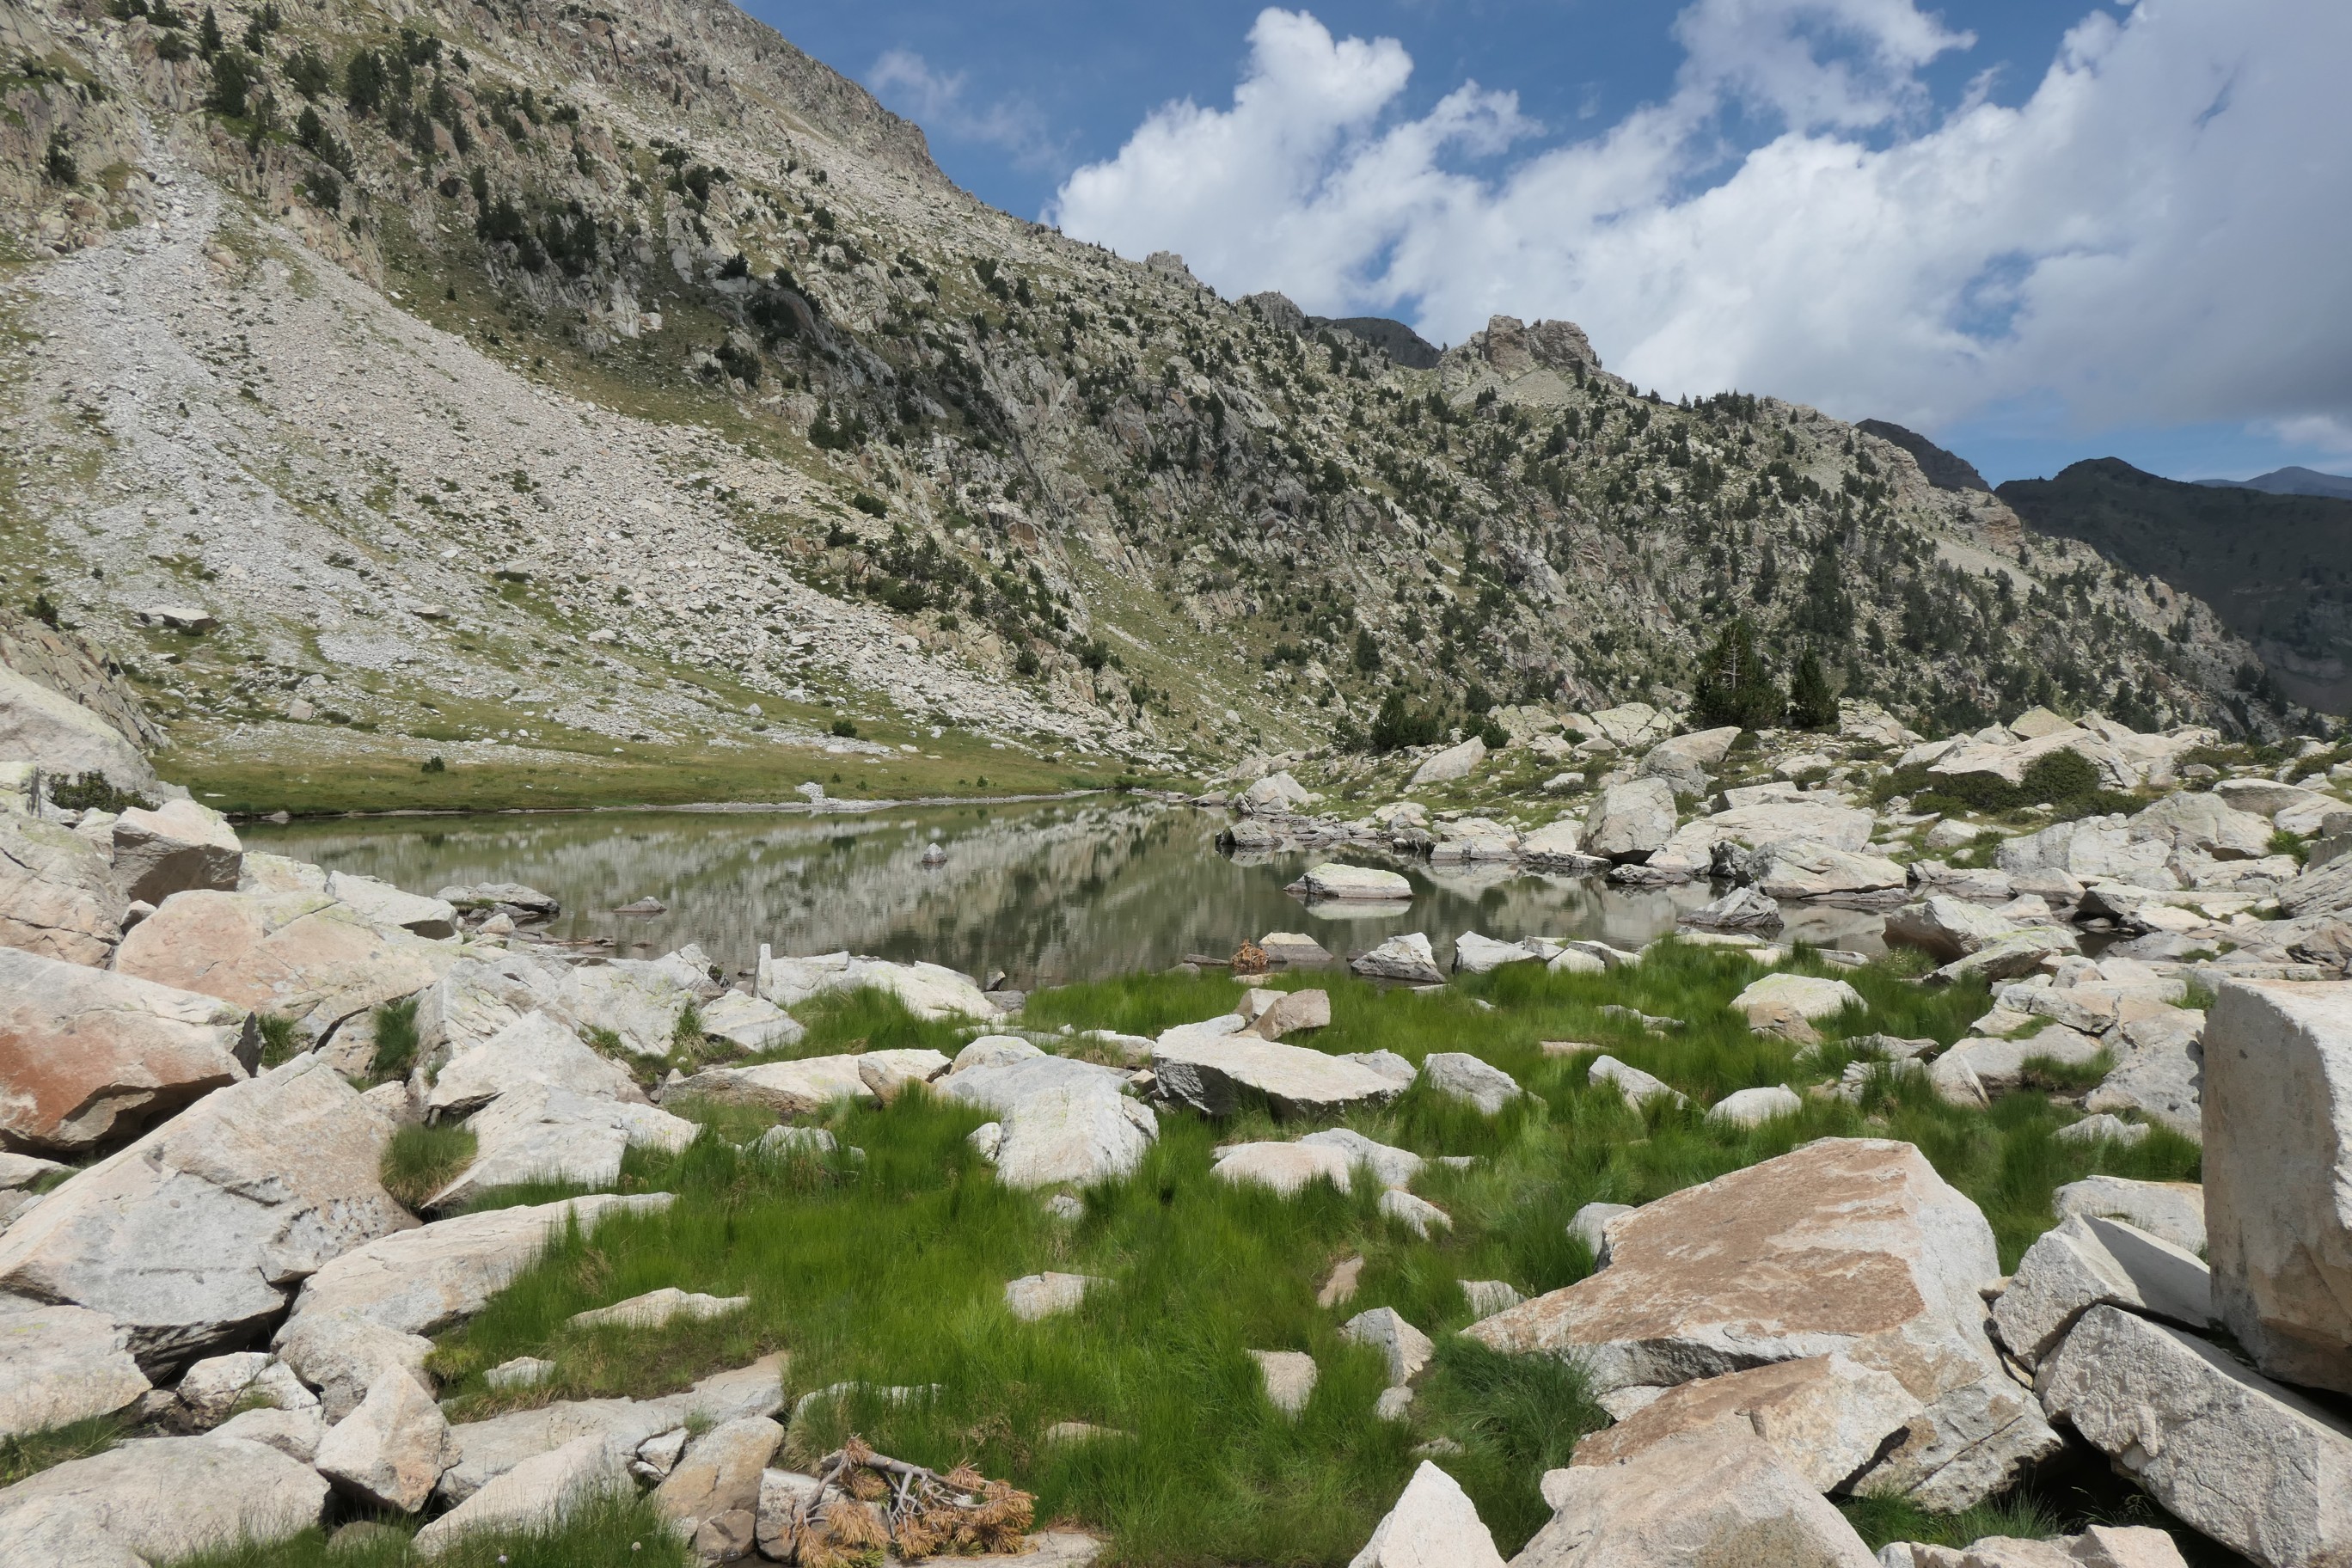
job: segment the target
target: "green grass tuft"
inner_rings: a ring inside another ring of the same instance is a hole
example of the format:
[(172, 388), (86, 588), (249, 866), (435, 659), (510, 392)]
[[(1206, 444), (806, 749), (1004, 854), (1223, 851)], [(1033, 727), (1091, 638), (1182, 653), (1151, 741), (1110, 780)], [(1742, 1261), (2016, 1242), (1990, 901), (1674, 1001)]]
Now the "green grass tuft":
[(269, 1013), (260, 1013), (258, 1016), (260, 1045), (259, 1061), (262, 1068), (268, 1068), (281, 1065), (307, 1047), (308, 1043), (301, 1035), (295, 1019)]
[(120, 1415), (104, 1415), (33, 1432), (0, 1437), (0, 1487), (9, 1486), (33, 1474), (72, 1460), (91, 1457), (112, 1448), (127, 1433), (129, 1424)]
[(379, 1173), (385, 1191), (405, 1206), (415, 1211), (474, 1161), (478, 1141), (470, 1128), (451, 1124), (433, 1126), (412, 1122), (399, 1128), (385, 1147)]
[(374, 1048), (370, 1068), (371, 1077), (378, 1082), (405, 1079), (413, 1067), (420, 1041), (416, 1022), (417, 999), (410, 996), (377, 1007), (373, 1016)]

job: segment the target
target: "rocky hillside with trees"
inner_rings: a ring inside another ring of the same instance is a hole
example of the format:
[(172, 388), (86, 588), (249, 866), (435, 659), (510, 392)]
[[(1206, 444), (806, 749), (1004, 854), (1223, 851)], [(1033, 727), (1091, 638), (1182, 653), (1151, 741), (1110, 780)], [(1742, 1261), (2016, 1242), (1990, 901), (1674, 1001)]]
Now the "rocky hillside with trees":
[(100, 638), (189, 755), (318, 759), (506, 743), (587, 768), (700, 749), (824, 748), (877, 768), (892, 756), (1194, 771), (1255, 748), (1372, 745), (1383, 706), (1454, 727), (1513, 701), (1681, 703), (1704, 654), (1740, 616), (1780, 690), (1811, 655), (1832, 696), (1872, 700), (1939, 733), (2033, 703), (2270, 735), (2295, 717), (2270, 689), (2237, 689), (2252, 656), (2197, 598), (2019, 525), (1992, 497), (1936, 489), (1900, 446), (1758, 393), (1668, 403), (1614, 376), (1574, 325), (1503, 319), (1437, 359), (1356, 322), (1314, 323), (1277, 294), (1226, 302), (1165, 254), (1138, 264), (982, 205), (940, 175), (918, 130), (731, 6), (663, 0), (614, 13), (572, 5), (46, 0), (0, 15), (0, 198), (14, 238), (0, 310), (13, 336), (0, 487), (0, 594)]

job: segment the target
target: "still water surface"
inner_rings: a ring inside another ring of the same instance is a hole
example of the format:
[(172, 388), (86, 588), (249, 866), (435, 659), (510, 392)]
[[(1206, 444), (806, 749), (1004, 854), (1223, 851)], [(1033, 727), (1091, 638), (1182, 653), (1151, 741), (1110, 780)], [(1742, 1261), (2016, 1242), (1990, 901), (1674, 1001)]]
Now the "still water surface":
[[(898, 960), (929, 960), (983, 976), (1000, 969), (1021, 989), (1169, 966), (1192, 952), (1221, 955), (1271, 931), (1306, 931), (1344, 958), (1402, 931), (1426, 931), (1444, 963), (1459, 933), (1598, 939), (1633, 947), (1672, 928), (1675, 914), (1714, 896), (1706, 883), (1667, 890), (1633, 890), (1508, 866), (1448, 868), (1353, 848), (1236, 858), (1217, 850), (1218, 815), (1151, 802), (1107, 797), (1043, 804), (955, 806), (867, 814), (654, 812), (353, 819), (243, 828), (247, 844), (429, 893), (454, 884), (517, 880), (562, 900), (556, 935), (614, 938), (624, 954), (660, 953), (692, 940), (730, 970), (750, 967), (761, 942), (796, 955), (846, 950)], [(1360, 913), (1306, 905), (1282, 890), (1310, 865), (1330, 858), (1401, 870), (1415, 888), (1409, 910)], [(1883, 915), (1790, 910), (1791, 937), (1874, 951)], [(624, 916), (610, 910), (649, 895), (668, 907), (660, 916)], [(925, 848), (937, 840), (946, 861), (925, 866)]]

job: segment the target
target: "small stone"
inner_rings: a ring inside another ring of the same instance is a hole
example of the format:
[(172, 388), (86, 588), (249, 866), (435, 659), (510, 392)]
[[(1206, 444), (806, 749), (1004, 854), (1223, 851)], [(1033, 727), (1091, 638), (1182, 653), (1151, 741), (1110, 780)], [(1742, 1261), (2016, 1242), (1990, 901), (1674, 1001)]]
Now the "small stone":
[(1343, 1337), (1381, 1352), (1386, 1363), (1389, 1381), (1391, 1385), (1409, 1384), (1419, 1374), (1434, 1353), (1433, 1342), (1395, 1311), (1384, 1306), (1358, 1314), (1341, 1328)]
[(1250, 1351), (1249, 1354), (1259, 1363), (1268, 1401), (1284, 1415), (1296, 1415), (1304, 1410), (1318, 1379), (1318, 1370), (1311, 1356), (1302, 1352), (1272, 1352)]
[(485, 1373), (486, 1382), (495, 1390), (530, 1387), (551, 1380), (556, 1372), (556, 1363), (543, 1358), (525, 1356), (511, 1359), (490, 1369)]
[(1098, 1278), (1074, 1274), (1049, 1272), (1013, 1279), (1003, 1288), (1006, 1307), (1018, 1321), (1030, 1321), (1076, 1310), (1089, 1290), (1108, 1282)]

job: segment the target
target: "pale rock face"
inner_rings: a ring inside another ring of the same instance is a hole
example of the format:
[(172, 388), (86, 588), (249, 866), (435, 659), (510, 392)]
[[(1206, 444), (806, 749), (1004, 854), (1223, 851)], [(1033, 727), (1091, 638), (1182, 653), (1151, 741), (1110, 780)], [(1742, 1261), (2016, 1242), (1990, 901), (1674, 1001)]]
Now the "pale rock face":
[(430, 1339), (397, 1331), (348, 1310), (321, 1310), (297, 1315), (278, 1331), (274, 1345), (282, 1361), (316, 1392), (325, 1422), (340, 1421), (356, 1408), (384, 1368), (401, 1369), (430, 1392), (433, 1384), (425, 1365), (434, 1348)]
[(536, 1180), (554, 1180), (596, 1187), (608, 1186), (618, 1180), (626, 1148), (640, 1143), (677, 1153), (694, 1140), (696, 1124), (651, 1106), (588, 1096), (539, 1083), (526, 1083), (501, 1095), (467, 1122), (478, 1138), (476, 1160), (425, 1202), (427, 1210), (457, 1206), (487, 1191)]
[(1294, 1195), (1317, 1180), (1328, 1180), (1342, 1193), (1350, 1191), (1356, 1162), (1345, 1149), (1328, 1145), (1312, 1145), (1303, 1142), (1255, 1142), (1223, 1146), (1213, 1152), (1214, 1173), (1228, 1183), (1265, 1186), (1285, 1196)]
[(2208, 1247), (2203, 1188), (2200, 1184), (2139, 1181), (2105, 1175), (2096, 1175), (2060, 1186), (2054, 1195), (2054, 1208), (2061, 1216), (2079, 1215), (2119, 1219), (2189, 1252), (2201, 1253)]
[(382, 1372), (360, 1405), (324, 1435), (314, 1461), (320, 1472), (347, 1493), (378, 1505), (414, 1514), (428, 1500), (443, 1471), (457, 1456), (448, 1424), (430, 1394), (402, 1369), (391, 1368)]
[(1887, 942), (1920, 948), (1942, 963), (1962, 958), (2022, 929), (2017, 923), (1980, 905), (1939, 894), (1888, 913), (1884, 932)]
[(1802, 1100), (1786, 1086), (1769, 1086), (1735, 1091), (1710, 1108), (1706, 1116), (1709, 1121), (1751, 1129), (1777, 1117), (1793, 1116), (1802, 1110)]
[(1470, 1499), (1447, 1473), (1423, 1459), (1390, 1513), (1382, 1519), (1367, 1545), (1351, 1561), (1349, 1568), (1503, 1568), (1505, 1563)]
[(2015, 878), (2039, 873), (2063, 873), (2079, 881), (2112, 879), (2133, 886), (2165, 890), (2178, 889), (2179, 880), (2166, 866), (2172, 850), (2170, 844), (2157, 838), (2134, 840), (2123, 818), (2110, 816), (2055, 824), (2034, 834), (2011, 838), (2000, 847), (1996, 858), (2000, 869)]
[(2252, 1372), (2200, 1338), (2104, 1304), (2085, 1312), (2036, 1379), (2051, 1416), (2065, 1420), (2180, 1520), (2215, 1541), (2271, 1568), (2315, 1568), (2352, 1555), (2352, 1426), (2293, 1391)]
[[(250, 1542), (270, 1544), (320, 1523), (329, 1494), (328, 1483), (307, 1466), (271, 1447), (241, 1438), (215, 1435), (130, 1441), (102, 1454), (61, 1464), (0, 1491), (0, 1537), (15, 1563), (162, 1563)], [(96, 1546), (120, 1555), (79, 1555)]]
[(298, 1408), (256, 1408), (240, 1412), (213, 1430), (212, 1436), (236, 1438), (263, 1444), (306, 1465), (312, 1465), (328, 1428), (320, 1406), (315, 1403)]
[(572, 1216), (591, 1232), (599, 1220), (614, 1215), (659, 1214), (675, 1199), (672, 1194), (594, 1194), (547, 1204), (462, 1215), (389, 1236), (343, 1253), (306, 1279), (291, 1317), (277, 1336), (282, 1352), (292, 1363), (291, 1342), (312, 1313), (347, 1313), (404, 1334), (431, 1334), (473, 1315), (539, 1256), (551, 1234), (558, 1236)]
[(730, 990), (700, 1005), (703, 1031), (751, 1052), (782, 1049), (796, 1044), (806, 1035), (806, 1028), (774, 1004), (754, 994)]
[(566, 1024), (544, 1012), (532, 1011), (480, 1044), (452, 1058), (437, 1076), (424, 1103), (428, 1120), (466, 1115), (525, 1085), (560, 1088), (580, 1096), (643, 1105), (646, 1097), (625, 1068), (594, 1052)]
[(1673, 837), (1678, 820), (1672, 786), (1663, 779), (1643, 778), (1609, 787), (1592, 807), (1584, 826), (1584, 853), (1622, 863), (1646, 861)]
[(1084, 1184), (1132, 1173), (1158, 1136), (1157, 1121), (1150, 1111), (1123, 1093), (1126, 1074), (1097, 1064), (1042, 1055), (969, 1068), (950, 1075), (939, 1083), (943, 1097), (990, 1110), (1002, 1119), (996, 1146), (991, 1153), (1000, 1182), (1024, 1190), (1067, 1183)]
[(2116, 1220), (2074, 1215), (2040, 1237), (2022, 1258), (2010, 1286), (1993, 1307), (1994, 1327), (2001, 1342), (2029, 1368), (2040, 1363), (2084, 1312), (2099, 1304), (2116, 1305), (2200, 1331), (2211, 1319), (2211, 1278), (2203, 1261), (2186, 1250)]
[(1612, 1224), (1621, 1216), (1635, 1212), (1634, 1205), (1594, 1201), (1582, 1205), (1571, 1218), (1568, 1229), (1570, 1235), (1583, 1242), (1593, 1258), (1595, 1269), (1606, 1267), (1610, 1259), (1609, 1237)]
[(1484, 973), (1511, 963), (1541, 961), (1545, 955), (1529, 943), (1501, 942), (1470, 931), (1456, 939), (1454, 968), (1459, 973)]
[(350, 907), (319, 893), (266, 895), (195, 889), (173, 896), (126, 935), (115, 965), (120, 972), (220, 998), (240, 1007), (294, 1018), (311, 1038), (322, 1037), (341, 1020), (425, 988), (457, 962), (456, 949), (400, 931), (373, 927)]
[(1521, 841), (1520, 854), (1531, 865), (1560, 864), (1584, 858), (1582, 825), (1575, 820), (1564, 818), (1528, 833)]
[(1459, 1280), (1465, 1302), (1476, 1317), (1489, 1316), (1517, 1305), (1525, 1299), (1508, 1282), (1497, 1280)]
[(963, 1047), (953, 1059), (951, 1074), (980, 1068), (998, 1066), (1035, 1058), (1047, 1054), (1027, 1040), (1013, 1036), (984, 1036), (973, 1039)]
[(744, 1068), (709, 1068), (664, 1089), (665, 1096), (701, 1096), (726, 1102), (755, 1105), (786, 1117), (811, 1114), (841, 1099), (872, 1102), (879, 1097), (867, 1079), (869, 1074), (884, 1075), (888, 1080), (930, 1080), (946, 1075), (952, 1064), (943, 1054), (927, 1049), (895, 1049), (884, 1051), (810, 1058)]
[(1305, 1352), (1250, 1351), (1249, 1354), (1259, 1363), (1268, 1401), (1284, 1415), (1296, 1415), (1304, 1410), (1318, 1378), (1318, 1370), (1312, 1357)]
[(1434, 1342), (1391, 1308), (1370, 1309), (1351, 1318), (1340, 1330), (1343, 1337), (1378, 1352), (1383, 1358), (1391, 1385), (1409, 1384), (1434, 1355)]
[(1376, 902), (1408, 902), (1413, 895), (1411, 882), (1402, 874), (1383, 869), (1331, 862), (1311, 868), (1292, 889), (1310, 900)]
[(0, 811), (0, 945), (79, 965), (105, 965), (120, 940), (124, 900), (116, 889), (109, 860), (81, 837), (57, 825)]
[(1683, 1100), (1685, 1097), (1654, 1076), (1628, 1065), (1611, 1056), (1603, 1055), (1592, 1063), (1588, 1073), (1588, 1081), (1596, 1086), (1604, 1083), (1614, 1084), (1629, 1104), (1639, 1107), (1655, 1100)]
[(195, 1426), (210, 1428), (225, 1421), (238, 1404), (262, 1401), (270, 1408), (295, 1409), (316, 1406), (320, 1402), (288, 1365), (276, 1357), (261, 1352), (242, 1352), (205, 1359), (189, 1367), (175, 1390), (183, 1412)]
[(1978, 978), (1996, 982), (2032, 973), (2048, 959), (2074, 955), (2079, 952), (2079, 942), (2072, 931), (2048, 927), (2029, 927), (1994, 940), (1964, 957), (1947, 963), (1934, 973), (1933, 979), (1946, 984)]
[(1555, 1516), (1512, 1562), (1519, 1568), (1695, 1568), (1700, 1565), (1771, 1563), (1775, 1568), (1878, 1568), (1874, 1558), (1835, 1508), (1772, 1447), (1739, 1425), (1725, 1422), (1657, 1441), (1623, 1463), (1549, 1471), (1543, 1478), (1542, 1493)]
[(614, 1327), (634, 1330), (657, 1329), (677, 1320), (705, 1321), (740, 1311), (751, 1305), (748, 1296), (719, 1297), (704, 1293), (687, 1292), (674, 1287), (666, 1287), (602, 1308), (587, 1310), (574, 1314), (567, 1321), (572, 1327), (589, 1329)]
[(1487, 755), (1487, 749), (1483, 740), (1475, 736), (1456, 745), (1440, 752), (1425, 760), (1412, 776), (1409, 787), (1419, 787), (1428, 784), (1465, 779)]
[(1643, 776), (1662, 778), (1681, 794), (1702, 794), (1707, 786), (1709, 771), (1720, 766), (1740, 731), (1735, 726), (1694, 732), (1660, 742), (1644, 756), (1639, 771)]
[(1437, 964), (1429, 939), (1423, 932), (1411, 932), (1390, 938), (1349, 962), (1352, 971), (1367, 977), (1394, 980), (1414, 984), (1436, 984), (1444, 983), (1444, 975)]
[(148, 1380), (128, 1351), (129, 1331), (105, 1316), (76, 1306), (37, 1305), (10, 1298), (0, 1301), (0, 1438), (9, 1438), (112, 1413), (135, 1404), (148, 1392)]
[(1434, 1090), (1471, 1105), (1488, 1117), (1498, 1114), (1523, 1093), (1515, 1079), (1475, 1056), (1460, 1052), (1436, 1052), (1424, 1058), (1420, 1077)]
[(2352, 984), (2224, 983), (2207, 1024), (2203, 1089), (2204, 1180), (2216, 1311), (2261, 1367), (2288, 1382), (2352, 1393)]
[(1402, 1086), (1371, 1068), (1304, 1047), (1235, 1036), (1189, 1046), (1155, 1047), (1151, 1063), (1161, 1095), (1209, 1116), (1227, 1116), (1253, 1100), (1262, 1098), (1279, 1117), (1313, 1118), (1335, 1114), (1356, 1106), (1382, 1103), (1395, 1097)]
[(535, 1010), (545, 1009), (568, 1024), (579, 1025), (563, 1000), (564, 976), (560, 966), (522, 952), (507, 952), (493, 958), (468, 958), (455, 963), (420, 995), (416, 1016), (420, 1045), (417, 1082), (421, 1098), (425, 1068), (483, 1044)]
[(1972, 1082), (1987, 1096), (2010, 1092), (2025, 1082), (2027, 1062), (2039, 1058), (2073, 1068), (2095, 1062), (2102, 1048), (2099, 1039), (2060, 1025), (2028, 1037), (2014, 1039), (1963, 1038), (1928, 1067), (1930, 1082), (1952, 1103), (1973, 1103), (1968, 1085)]
[(1017, 1320), (1031, 1321), (1076, 1310), (1089, 1289), (1108, 1282), (1093, 1277), (1048, 1271), (1038, 1275), (1025, 1276), (1008, 1282), (1003, 1291), (1007, 1309)]
[(2003, 1369), (1985, 1330), (1980, 1287), (1999, 1276), (1998, 1256), (1984, 1216), (1906, 1143), (1832, 1138), (1647, 1205), (1611, 1224), (1611, 1266), (1579, 1283), (1486, 1320), (1465, 1331), (1492, 1348), (1513, 1353), (1579, 1354), (1598, 1394), (1630, 1386), (1666, 1386), (1759, 1364), (1837, 1352), (1897, 1379), (1925, 1408), (1909, 1438), (1877, 1466), (1869, 1483), (1945, 1510), (1964, 1507), (2000, 1489), (2017, 1467), (2055, 1449), (2057, 1438)]
[(679, 1461), (655, 1490), (652, 1500), (656, 1511), (691, 1541), (707, 1530), (748, 1551), (754, 1542), (763, 1471), (783, 1439), (784, 1428), (772, 1417), (753, 1415), (727, 1422), (691, 1440)]
[(1391, 1188), (1381, 1194), (1377, 1205), (1381, 1214), (1404, 1225), (1418, 1237), (1427, 1240), (1434, 1232), (1451, 1229), (1453, 1221), (1444, 1210), (1408, 1192)]
[(2120, 1043), (2109, 1041), (2118, 1057), (2117, 1065), (2084, 1102), (2091, 1111), (2135, 1110), (2189, 1138), (2201, 1138), (2204, 1050), (2200, 1040), (2206, 1016), (2200, 1011), (2169, 1009), (2120, 1026)]
[(1786, 839), (1756, 851), (1745, 864), (1745, 879), (1769, 897), (1778, 900), (1846, 898), (1874, 898), (1906, 888), (1909, 875), (1904, 867), (1883, 857), (1843, 850), (1805, 839)]
[(1253, 815), (1284, 815), (1309, 803), (1315, 798), (1286, 772), (1277, 772), (1257, 781), (1242, 793), (1238, 804), (1242, 809)]
[(2222, 795), (2185, 792), (2166, 796), (2129, 819), (2130, 837), (2161, 841), (2177, 849), (2195, 849), (2221, 861), (2261, 858), (2268, 854), (2273, 827), (2263, 816), (2235, 807)]
[(1790, 1012), (1811, 1023), (1832, 1018), (1850, 1008), (1859, 1012), (1867, 1006), (1865, 1001), (1851, 984), (1842, 980), (1790, 974), (1772, 974), (1753, 982), (1733, 998), (1730, 1006), (1752, 1021)]
[(370, 925), (384, 931), (400, 930), (423, 938), (439, 940), (457, 935), (457, 915), (454, 906), (443, 900), (409, 893), (376, 879), (333, 871), (323, 876), (321, 891), (342, 903)]
[(1255, 1007), (1245, 1032), (1265, 1039), (1277, 1040), (1288, 1034), (1329, 1026), (1332, 1016), (1329, 992), (1317, 988), (1285, 992), (1251, 993), (1252, 997), (1261, 999), (1246, 1005)]
[(259, 1050), (258, 1026), (245, 1010), (207, 996), (9, 947), (0, 947), (0, 1135), (16, 1146), (78, 1154), (103, 1148), (213, 1091), (245, 1079)]
[(466, 1499), (457, 1508), (428, 1523), (415, 1538), (415, 1552), (427, 1561), (442, 1554), (467, 1534), (478, 1531), (545, 1529), (557, 1523), (588, 1500), (628, 1485), (624, 1461), (600, 1436), (588, 1436), (518, 1464)]
[(243, 849), (236, 834), (221, 815), (191, 800), (170, 801), (152, 812), (134, 807), (122, 813), (113, 825), (113, 869), (125, 899), (160, 906), (173, 893), (198, 889), (234, 892), (237, 886)]
[(1571, 1463), (1576, 1467), (1620, 1464), (1667, 1437), (1703, 1429), (1728, 1417), (1745, 1424), (1816, 1490), (1839, 1493), (1876, 1459), (1889, 1439), (1922, 1415), (1922, 1404), (1891, 1374), (1833, 1353), (1760, 1366), (1676, 1385), (1609, 1428), (1580, 1441)]
[(237, 1337), (280, 1310), (291, 1285), (347, 1252), (415, 1224), (382, 1187), (376, 1167), (394, 1127), (315, 1058), (300, 1058), (257, 1079), (216, 1091), (169, 1123), (63, 1184), (0, 1237), (0, 1289), (92, 1307), (129, 1327), (131, 1351), (146, 1366), (173, 1362)]
[(973, 977), (931, 963), (901, 964), (842, 952), (806, 958), (776, 958), (762, 945), (755, 986), (758, 995), (786, 1009), (820, 993), (869, 987), (893, 994), (920, 1019), (934, 1020), (961, 1016), (986, 1022), (1001, 1016), (1001, 1009), (990, 1001)]
[(706, 973), (671, 957), (650, 961), (615, 961), (574, 968), (566, 976), (563, 999), (572, 1016), (614, 1031), (625, 1049), (639, 1056), (662, 1058), (669, 1053), (678, 1018), (688, 1005), (708, 999), (716, 990)]
[(143, 793), (155, 789), (155, 774), (138, 747), (97, 713), (40, 682), (0, 662), (0, 757), (39, 759), (45, 771), (66, 778), (88, 772), (103, 773), (117, 788)]
[(2256, 778), (2221, 780), (2215, 784), (2210, 793), (2211, 798), (2234, 810), (2264, 818), (2274, 818), (2284, 812), (2325, 802), (2325, 810), (2343, 810), (2343, 803), (2301, 786)]
[[(1297, 1140), (1298, 1146), (1338, 1149), (1355, 1164), (1369, 1169), (1382, 1187), (1407, 1187), (1426, 1163), (1419, 1154), (1379, 1142), (1350, 1129), (1338, 1128), (1317, 1131)], [(1279, 1147), (1283, 1145), (1260, 1145), (1264, 1147)]]

